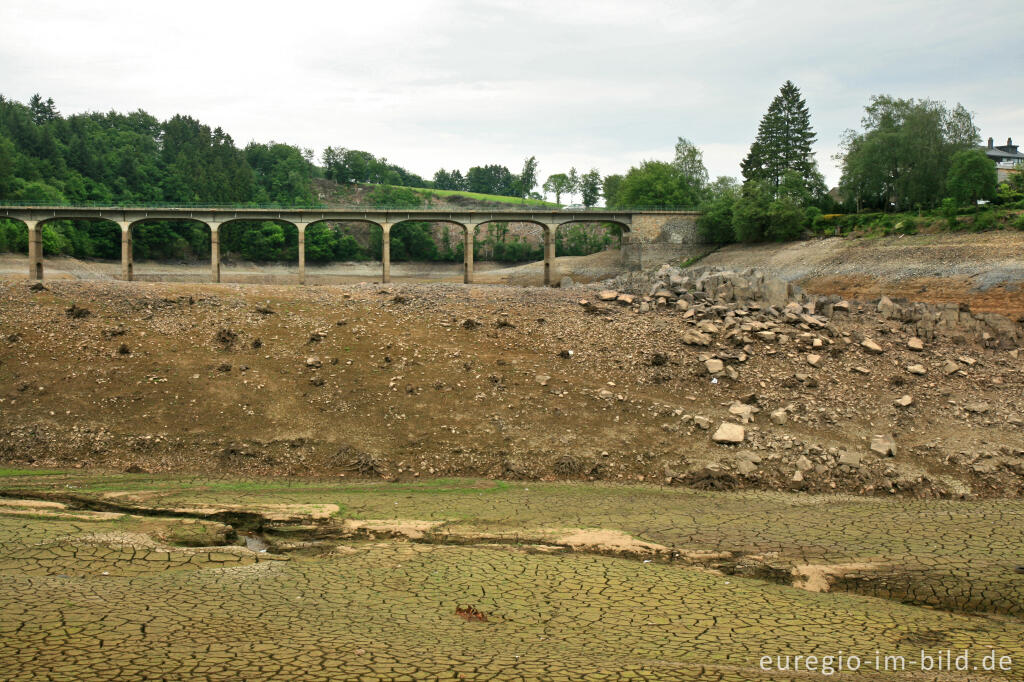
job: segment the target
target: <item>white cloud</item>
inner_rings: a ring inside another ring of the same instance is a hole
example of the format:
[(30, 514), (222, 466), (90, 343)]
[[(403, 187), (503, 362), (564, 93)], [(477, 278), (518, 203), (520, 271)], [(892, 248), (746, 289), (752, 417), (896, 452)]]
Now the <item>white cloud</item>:
[(984, 0), (968, 5), (925, 1), (836, 3), (809, 2), (760, 3), (749, 0), (713, 2), (554, 0), (429, 0), (377, 3), (194, 1), (167, 3), (6, 0), (0, 8), (0, 71), (3, 95), (25, 101), (35, 91), (54, 98), (63, 112), (142, 108), (161, 118), (183, 112), (225, 129), (239, 142), (276, 139), (319, 150), (331, 144), (366, 149), (427, 176), (437, 169), (501, 162), (516, 170), (531, 153), (539, 158), (541, 174), (596, 166), (604, 173), (621, 172), (644, 158), (670, 158), (676, 137), (685, 136), (702, 148), (711, 175), (736, 174), (767, 105), (785, 79), (793, 79), (805, 94), (819, 138), (818, 160), (830, 184), (839, 178), (832, 158), (844, 128), (857, 127), (863, 106), (875, 92), (961, 102), (975, 113), (984, 136), (1024, 138), (1022, 19), (1024, 8), (1017, 0)]

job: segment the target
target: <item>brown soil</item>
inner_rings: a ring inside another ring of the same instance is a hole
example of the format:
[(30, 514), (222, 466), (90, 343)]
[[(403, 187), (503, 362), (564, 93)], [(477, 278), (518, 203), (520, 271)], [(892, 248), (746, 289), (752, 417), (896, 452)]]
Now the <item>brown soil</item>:
[(808, 278), (800, 282), (808, 293), (823, 295), (835, 294), (848, 299), (871, 300), (885, 295), (893, 299), (899, 298), (926, 303), (967, 303), (972, 311), (999, 313), (1010, 317), (1024, 315), (1024, 290), (1018, 284), (1002, 284), (980, 291), (971, 277), (965, 276), (947, 277), (910, 278), (898, 280), (880, 279), (867, 275), (834, 275)]
[[(24, 283), (0, 283), (0, 462), (126, 470), (415, 479), (462, 475), (517, 479), (640, 480), (718, 488), (775, 488), (868, 494), (1017, 495), (1024, 489), (1021, 416), (1024, 411), (1024, 376), (1020, 355), (940, 339), (914, 354), (899, 324), (857, 309), (813, 334), (793, 326), (788, 344), (751, 342), (740, 361), (722, 338), (708, 349), (684, 344), (680, 336), (694, 325), (680, 314), (662, 310), (641, 316), (615, 304), (579, 306), (580, 291), (489, 286), (420, 285), (320, 287), (48, 282), (46, 291), (33, 291)], [(711, 442), (719, 423), (737, 420), (728, 407), (738, 397), (759, 407), (739, 448)], [(732, 354), (737, 376), (712, 382), (703, 361), (714, 350)], [(878, 457), (867, 448), (874, 434), (894, 434), (899, 445), (896, 458)], [(825, 343), (820, 368), (810, 367), (803, 350), (815, 336)], [(751, 451), (760, 457), (756, 472), (738, 474), (737, 461)], [(795, 462), (804, 456), (815, 466), (798, 485), (793, 479)], [(869, 354), (856, 341), (868, 335), (884, 346), (883, 355)], [(963, 355), (975, 360), (947, 377), (941, 367)], [(838, 465), (844, 452), (863, 454), (861, 465)], [(767, 415), (785, 407), (788, 423), (777, 427)], [(928, 366), (925, 377), (903, 371), (912, 362)], [(912, 408), (892, 405), (902, 394), (914, 395)], [(91, 312), (86, 317), (68, 317), (72, 303)]]

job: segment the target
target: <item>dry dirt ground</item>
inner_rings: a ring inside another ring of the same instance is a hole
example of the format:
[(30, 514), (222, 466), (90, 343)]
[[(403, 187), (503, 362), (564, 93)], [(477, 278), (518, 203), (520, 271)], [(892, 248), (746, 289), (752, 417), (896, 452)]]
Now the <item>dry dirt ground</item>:
[(701, 265), (735, 269), (758, 268), (800, 284), (810, 293), (839, 295), (848, 298), (866, 300), (884, 295), (929, 303), (969, 303), (972, 310), (1013, 315), (1024, 314), (1024, 231), (994, 231), (983, 233), (947, 233), (891, 236), (876, 238), (831, 238), (779, 244), (732, 245), (719, 250), (702, 260)]
[[(51, 281), (40, 291), (25, 283), (0, 283), (0, 457), (9, 462), (151, 471), (383, 477), (389, 479), (466, 475), (519, 479), (631, 480), (716, 488), (771, 488), (962, 497), (1019, 495), (1024, 488), (1024, 364), (1019, 352), (938, 339), (916, 352), (907, 347), (908, 335), (899, 324), (857, 304), (819, 329), (752, 309), (709, 334), (709, 347), (688, 345), (686, 335), (711, 323), (664, 309), (641, 315), (613, 302), (579, 305), (585, 290), (452, 285), (250, 286)], [(746, 426), (739, 445), (719, 444), (711, 439), (722, 423)], [(896, 440), (895, 456), (873, 451), (868, 446), (879, 434)], [(739, 323), (775, 328), (771, 342), (740, 330)], [(730, 371), (710, 376), (706, 360), (714, 354)], [(860, 344), (867, 337), (881, 345), (874, 353)], [(924, 375), (906, 369), (920, 364)]]

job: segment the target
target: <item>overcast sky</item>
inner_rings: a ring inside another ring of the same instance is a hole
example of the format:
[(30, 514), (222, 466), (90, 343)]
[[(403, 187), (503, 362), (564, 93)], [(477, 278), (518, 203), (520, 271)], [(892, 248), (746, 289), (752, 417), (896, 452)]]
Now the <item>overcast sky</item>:
[(702, 149), (710, 174), (739, 176), (739, 164), (769, 103), (787, 78), (803, 91), (818, 135), (817, 158), (830, 186), (839, 180), (833, 156), (843, 129), (857, 126), (870, 95), (879, 93), (963, 103), (972, 112), (984, 138), (1024, 137), (1024, 3), (1020, 0), (843, 2), (661, 1), (418, 0), (407, 2), (120, 1), (4, 0), (0, 5), (0, 93), (24, 102), (35, 92), (54, 99), (63, 114), (92, 110), (145, 110), (162, 119), (180, 112), (225, 129), (238, 143), (276, 140), (314, 149), (317, 157), (328, 144), (367, 150), (429, 178), (436, 169), (500, 163), (518, 171), (525, 156), (537, 155), (541, 177), (570, 167), (620, 173), (644, 159), (670, 159), (677, 136), (687, 137)]

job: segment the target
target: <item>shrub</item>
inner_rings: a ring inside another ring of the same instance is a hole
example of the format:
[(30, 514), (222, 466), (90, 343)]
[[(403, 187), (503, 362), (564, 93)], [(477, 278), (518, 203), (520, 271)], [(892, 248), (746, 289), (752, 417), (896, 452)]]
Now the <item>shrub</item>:
[(781, 198), (769, 203), (767, 214), (767, 227), (765, 231), (766, 236), (777, 241), (791, 241), (801, 237), (805, 223), (805, 215), (799, 204), (789, 198)]
[(721, 244), (735, 241), (735, 235), (733, 229), (733, 211), (737, 196), (735, 192), (724, 192), (704, 205), (702, 215), (698, 218), (697, 225), (698, 235), (704, 243)]
[(947, 228), (954, 231), (960, 229), (957, 219), (958, 212), (956, 200), (950, 197), (947, 197), (941, 201), (941, 211), (947, 222)]
[(1024, 214), (1018, 214), (1014, 220), (1009, 224), (1015, 228), (1015, 229), (1024, 231)]
[(976, 232), (994, 229), (997, 227), (996, 217), (992, 211), (989, 210), (977, 215), (976, 216), (970, 226), (971, 231)]

